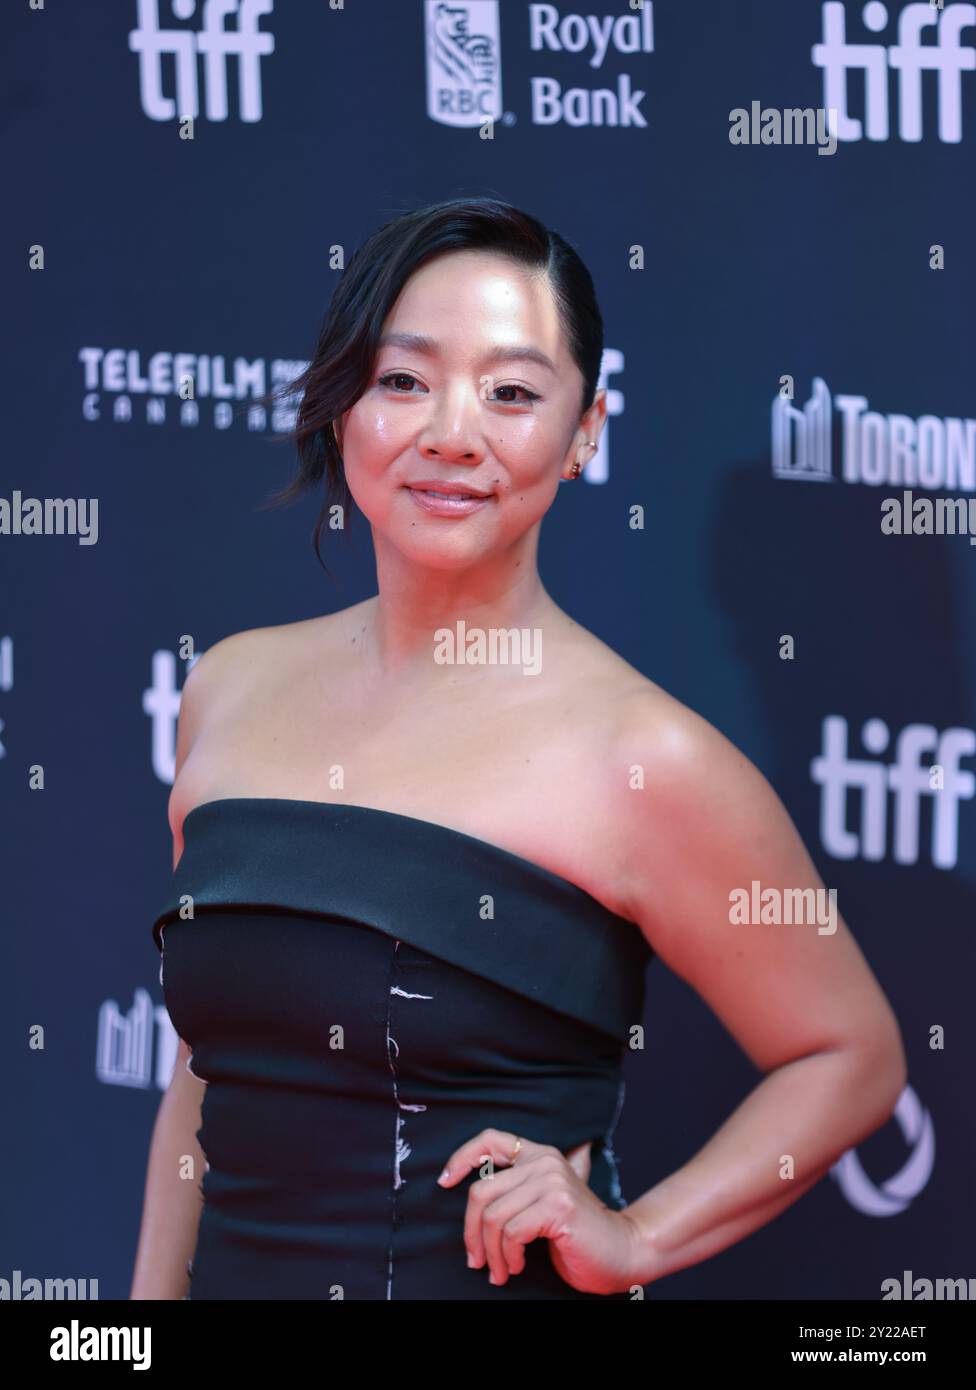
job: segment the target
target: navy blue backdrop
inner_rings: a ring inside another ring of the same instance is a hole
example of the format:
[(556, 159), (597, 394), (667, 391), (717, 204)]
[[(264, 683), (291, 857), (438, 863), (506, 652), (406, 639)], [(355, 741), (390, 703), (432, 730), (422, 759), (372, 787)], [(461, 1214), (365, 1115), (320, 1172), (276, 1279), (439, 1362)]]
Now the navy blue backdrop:
[[(7, 334), (8, 426), (0, 492), (0, 795), (3, 809), (2, 1058), (7, 1135), (0, 1186), (0, 1278), (97, 1278), (100, 1298), (128, 1296), (151, 1127), (175, 1057), (149, 928), (172, 869), (167, 810), (186, 633), (200, 652), (229, 633), (344, 608), (375, 591), (367, 526), (357, 517), (350, 543), (327, 532), (328, 580), (309, 543), (319, 499), (274, 512), (257, 505), (292, 474), (293, 454), (269, 443), (287, 422), (246, 406), (307, 361), (342, 261), (381, 220), (444, 197), (490, 193), (529, 210), (572, 240), (592, 270), (605, 317), (611, 420), (583, 481), (560, 490), (542, 532), (540, 571), (557, 602), (650, 677), (716, 724), (761, 768), (781, 795), (902, 1023), (911, 1073), (894, 1118), (781, 1217), (732, 1249), (654, 1285), (655, 1298), (881, 1298), (884, 1279), (972, 1277), (974, 776), (976, 407), (972, 371), (976, 6), (759, 0), (556, 5), (510, 0), (356, 0), (288, 5), (267, 0), (101, 0), (4, 15), (6, 213), (0, 224), (11, 327)], [(615, 1145), (630, 1200), (688, 1160), (755, 1084), (759, 1075), (699, 999), (657, 961), (649, 968), (645, 1048), (627, 1056), (627, 1101)], [(30, 499), (60, 499), (68, 525), (32, 534)], [(184, 375), (196, 376), (196, 400), (179, 398)]]

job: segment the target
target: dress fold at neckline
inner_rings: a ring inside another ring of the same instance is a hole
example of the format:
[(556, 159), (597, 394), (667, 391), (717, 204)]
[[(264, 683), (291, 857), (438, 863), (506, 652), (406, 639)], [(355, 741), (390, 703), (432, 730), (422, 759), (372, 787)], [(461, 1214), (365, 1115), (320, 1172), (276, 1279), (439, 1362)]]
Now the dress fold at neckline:
[(162, 930), (169, 922), (187, 917), (185, 900), (192, 899), (194, 921), (208, 909), (273, 910), (346, 919), (383, 932), (598, 1029), (622, 1045), (643, 1015), (645, 968), (653, 953), (641, 930), (565, 878), (501, 846), (438, 823), (390, 811), (344, 803), (236, 797), (203, 802), (187, 813), (183, 823), (184, 849), (151, 930), (158, 949), (163, 950)]

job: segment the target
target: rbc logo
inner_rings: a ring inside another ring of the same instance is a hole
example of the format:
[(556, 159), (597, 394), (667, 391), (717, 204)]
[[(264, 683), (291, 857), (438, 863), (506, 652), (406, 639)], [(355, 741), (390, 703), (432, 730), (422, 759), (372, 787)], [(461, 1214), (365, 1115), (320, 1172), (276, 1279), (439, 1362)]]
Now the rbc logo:
[(437, 122), (456, 127), (471, 127), (499, 118), (502, 112), (498, 0), (468, 0), (460, 4), (437, 0), (425, 0), (428, 115)]
[[(202, 57), (207, 121), (222, 121), (228, 118), (227, 83), (227, 59), (236, 59), (240, 120), (254, 123), (262, 118), (260, 59), (274, 51), (274, 36), (258, 30), (259, 17), (272, 13), (274, 0), (203, 0), (203, 27), (198, 31), (160, 28), (158, 0), (138, 0), (138, 27), (129, 32), (129, 50), (139, 54), (140, 95), (143, 112), (154, 121), (199, 117), (198, 60)], [(163, 93), (162, 55), (174, 56), (176, 99)], [(194, 15), (197, 0), (171, 0), (172, 14), (179, 20), (190, 20)], [(237, 28), (224, 28), (225, 20), (237, 18)]]
[[(897, 74), (899, 139), (910, 142), (921, 141), (923, 124), (923, 70), (937, 73), (939, 140), (954, 144), (962, 140), (962, 72), (976, 70), (976, 48), (960, 43), (961, 30), (976, 24), (976, 6), (969, 3), (932, 4), (930, 0), (906, 4), (898, 16), (897, 43), (849, 43), (846, 36), (846, 7), (837, 0), (828, 0), (822, 6), (823, 38), (812, 50), (812, 62), (823, 70), (823, 104), (830, 112), (828, 128), (840, 141), (889, 140), (889, 69)], [(868, 0), (861, 11), (864, 28), (879, 35), (889, 24), (889, 10), (880, 0)], [(863, 74), (864, 120), (853, 118), (848, 111), (848, 74), (851, 70)], [(923, 32), (934, 30), (923, 42)]]
[[(821, 788), (820, 831), (823, 847), (832, 857), (847, 860), (859, 858), (874, 862), (882, 860), (886, 853), (888, 793), (893, 793), (894, 804), (892, 857), (898, 864), (909, 865), (918, 862), (921, 836), (920, 815), (922, 797), (932, 797), (931, 861), (935, 868), (950, 869), (957, 865), (959, 802), (976, 794), (976, 775), (959, 767), (961, 758), (976, 755), (976, 732), (959, 726), (939, 732), (932, 726), (916, 723), (905, 726), (897, 737), (894, 761), (890, 764), (848, 756), (848, 724), (841, 715), (824, 718), (822, 753), (811, 761), (811, 777)], [(877, 717), (866, 721), (860, 734), (864, 748), (876, 757), (888, 751), (891, 736), (887, 725)], [(860, 792), (860, 835), (847, 828), (847, 792)]]

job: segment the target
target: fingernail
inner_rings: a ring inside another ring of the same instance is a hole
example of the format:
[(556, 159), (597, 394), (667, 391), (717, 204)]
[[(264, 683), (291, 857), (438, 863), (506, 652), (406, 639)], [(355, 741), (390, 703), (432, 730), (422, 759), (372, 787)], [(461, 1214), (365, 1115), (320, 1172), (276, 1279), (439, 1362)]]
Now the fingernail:
[(478, 1266), (475, 1258), (472, 1253), (468, 1252), (467, 1255), (467, 1264), (469, 1268), (477, 1268)]
[(444, 1183), (449, 1177), (449, 1169), (445, 1168), (440, 1175), (437, 1181), (440, 1184)]

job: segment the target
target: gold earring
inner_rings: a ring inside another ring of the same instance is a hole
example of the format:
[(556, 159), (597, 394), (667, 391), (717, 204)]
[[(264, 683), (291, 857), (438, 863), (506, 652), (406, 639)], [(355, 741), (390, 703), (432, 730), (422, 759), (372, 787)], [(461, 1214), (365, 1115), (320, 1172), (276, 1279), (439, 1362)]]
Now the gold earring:
[[(572, 467), (570, 476), (574, 479), (578, 478), (582, 470), (582, 464), (577, 460)], [(584, 447), (591, 447), (596, 449), (597, 445), (595, 441), (584, 441)]]

